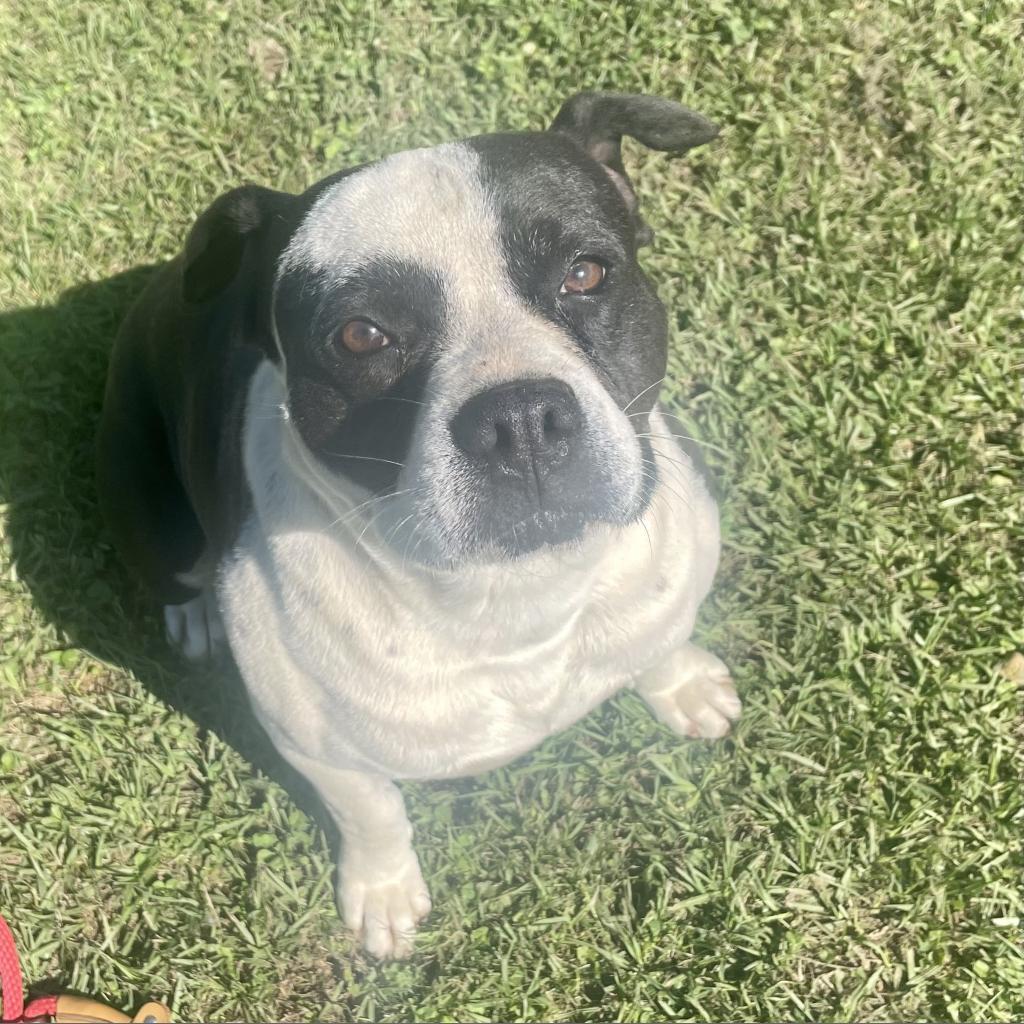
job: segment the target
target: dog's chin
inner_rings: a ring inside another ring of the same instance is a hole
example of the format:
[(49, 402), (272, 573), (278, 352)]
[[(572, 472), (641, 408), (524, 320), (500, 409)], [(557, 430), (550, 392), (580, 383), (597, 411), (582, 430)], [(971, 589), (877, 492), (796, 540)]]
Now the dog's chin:
[(535, 557), (571, 558), (586, 549), (588, 540), (611, 529), (626, 527), (641, 518), (649, 502), (649, 495), (643, 493), (628, 510), (556, 509), (538, 509), (530, 514), (513, 519), (505, 516), (483, 517), (475, 527), (461, 532), (457, 544), (441, 544), (431, 550), (428, 546), (423, 550), (421, 561), (455, 572), (461, 567), (516, 564)]
[(401, 565), (454, 574), (465, 568), (507, 565), (531, 559), (574, 558), (574, 553), (585, 552), (590, 541), (635, 523), (643, 517), (653, 497), (653, 474), (647, 473), (637, 481), (638, 486), (606, 487), (592, 486), (584, 500), (580, 494), (569, 494), (566, 501), (532, 505), (515, 495), (503, 497), (483, 496), (458, 479), (429, 489), (412, 484), (394, 493), (414, 493), (413, 500), (390, 502), (376, 521), (376, 532), (386, 539), (386, 544), (401, 556)]
[(527, 556), (545, 547), (555, 548), (580, 543), (587, 526), (600, 520), (577, 510), (537, 510), (530, 516), (482, 532), (485, 538), (480, 547), (494, 549), (499, 560), (516, 560)]

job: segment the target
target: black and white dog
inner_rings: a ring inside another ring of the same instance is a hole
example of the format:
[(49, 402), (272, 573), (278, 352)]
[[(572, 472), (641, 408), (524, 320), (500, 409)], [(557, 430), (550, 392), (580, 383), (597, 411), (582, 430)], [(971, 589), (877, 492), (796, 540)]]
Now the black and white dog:
[(484, 771), (523, 754), (625, 686), (634, 686), (661, 719), (684, 735), (722, 736), (741, 708), (724, 664), (688, 642), (697, 609), (712, 583), (720, 548), (716, 505), (656, 405), (666, 367), (667, 317), (635, 254), (650, 237), (620, 155), (623, 134), (659, 150), (680, 152), (713, 139), (718, 130), (704, 118), (666, 99), (594, 92), (569, 99), (548, 131), (490, 135), (396, 155), (327, 177), (300, 196), (244, 185), (219, 198), (195, 223), (182, 253), (158, 273), (126, 319), (112, 357), (99, 440), (99, 479), (103, 504), (123, 556), (163, 601), (168, 635), (191, 658), (205, 657), (226, 636), (259, 718), (283, 756), (314, 784), (342, 833), (338, 894), (342, 914), (376, 956), (404, 955), (430, 903), (396, 780), (446, 778)]

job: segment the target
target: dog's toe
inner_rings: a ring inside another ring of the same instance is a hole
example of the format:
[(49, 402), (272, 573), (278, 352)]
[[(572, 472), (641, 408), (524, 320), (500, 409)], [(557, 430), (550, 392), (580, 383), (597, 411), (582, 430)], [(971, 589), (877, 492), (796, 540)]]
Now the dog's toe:
[(645, 699), (659, 719), (680, 734), (693, 737), (718, 738), (728, 734), (732, 723), (740, 717), (742, 706), (726, 666), (716, 657), (698, 648), (688, 645), (687, 649), (648, 678), (640, 688)]
[(342, 864), (339, 892), (340, 909), (347, 925), (358, 933), (367, 952), (378, 959), (398, 959), (411, 955), (417, 923), (429, 913), (431, 906), (429, 894), (414, 855), (412, 859), (396, 872), (384, 873), (361, 858), (348, 860)]
[(728, 674), (695, 680), (683, 689), (678, 698), (682, 708), (700, 724), (709, 729), (719, 728), (724, 722), (722, 734), (729, 729), (729, 723), (736, 720), (740, 717), (742, 706), (731, 678)]
[(164, 606), (165, 629), (169, 643), (190, 661), (197, 662), (212, 659), (225, 647), (226, 636), (218, 607), (213, 592), (205, 591), (183, 604)]

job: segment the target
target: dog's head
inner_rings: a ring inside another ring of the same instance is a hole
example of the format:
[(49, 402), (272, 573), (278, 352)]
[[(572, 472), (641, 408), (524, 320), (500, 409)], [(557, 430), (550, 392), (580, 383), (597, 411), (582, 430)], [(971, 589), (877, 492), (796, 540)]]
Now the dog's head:
[(625, 525), (644, 512), (655, 474), (644, 432), (666, 365), (667, 328), (664, 310), (635, 257), (649, 235), (620, 156), (624, 134), (656, 149), (681, 152), (712, 139), (718, 130), (704, 118), (672, 102), (650, 97), (597, 93), (574, 96), (546, 132), (490, 135), (396, 155), (325, 179), (299, 198), (249, 186), (225, 195), (197, 222), (186, 249), (182, 273), (187, 300), (240, 302), (252, 338), (284, 369), (288, 416), (325, 473), (375, 494), (390, 494), (378, 507), (394, 543), (405, 545), (416, 530), (415, 557), (438, 564), (505, 558), (578, 538), (592, 521)]

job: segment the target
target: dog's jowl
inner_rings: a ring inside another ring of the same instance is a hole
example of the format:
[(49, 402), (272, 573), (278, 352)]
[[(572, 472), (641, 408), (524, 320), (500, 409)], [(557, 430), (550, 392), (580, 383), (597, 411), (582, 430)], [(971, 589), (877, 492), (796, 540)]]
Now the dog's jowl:
[(662, 720), (684, 735), (719, 736), (741, 709), (724, 664), (688, 642), (697, 609), (713, 580), (719, 549), (717, 509), (656, 403), (666, 367), (666, 314), (637, 261), (637, 248), (650, 239), (619, 152), (623, 134), (657, 149), (679, 152), (713, 139), (715, 127), (667, 99), (583, 93), (567, 102), (548, 131), (484, 136), (396, 155), (328, 177), (298, 196), (245, 185), (224, 195), (198, 218), (180, 255), (158, 272), (124, 323), (112, 357), (99, 442), (99, 476), (104, 506), (123, 556), (160, 598), (170, 639), (190, 658), (205, 658), (226, 639), (258, 716), (283, 756), (314, 784), (342, 833), (337, 896), (345, 918), (377, 956), (404, 955), (430, 903), (396, 780), (454, 777), (506, 763), (572, 723), (623, 686), (635, 686)]

